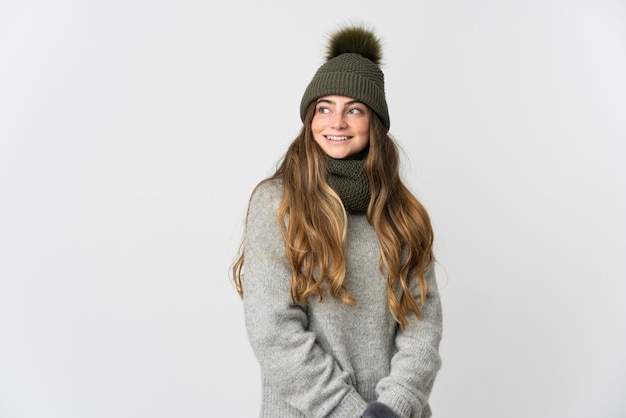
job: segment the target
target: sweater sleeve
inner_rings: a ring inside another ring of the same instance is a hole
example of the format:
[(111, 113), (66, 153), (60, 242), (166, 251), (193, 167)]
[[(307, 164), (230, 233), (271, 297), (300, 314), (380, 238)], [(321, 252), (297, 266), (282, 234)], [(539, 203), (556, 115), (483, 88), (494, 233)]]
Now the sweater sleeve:
[(308, 416), (321, 417), (359, 417), (367, 405), (353, 386), (353, 376), (342, 370), (332, 355), (323, 351), (316, 342), (316, 335), (308, 329), (307, 307), (292, 303), (290, 291), (291, 269), (285, 257), (285, 242), (278, 225), (277, 214), (282, 189), (271, 183), (262, 186), (255, 192), (250, 202), (246, 233), (244, 279), (244, 313), (249, 340), (260, 366), (263, 377), (280, 399)]
[[(439, 353), (439, 347), (442, 334), (442, 314), (441, 303), (433, 265), (426, 272), (426, 278), (428, 286), (427, 298), (422, 308), (423, 319), (419, 319), (414, 314), (408, 320), (408, 326), (403, 330), (398, 330), (395, 340), (396, 352), (391, 360), (390, 375), (380, 380), (377, 385), (378, 400), (389, 406), (402, 417), (413, 418), (423, 418), (431, 416), (428, 400), (436, 376), (441, 366), (441, 359)], [(419, 299), (419, 285), (415, 280), (413, 294)]]

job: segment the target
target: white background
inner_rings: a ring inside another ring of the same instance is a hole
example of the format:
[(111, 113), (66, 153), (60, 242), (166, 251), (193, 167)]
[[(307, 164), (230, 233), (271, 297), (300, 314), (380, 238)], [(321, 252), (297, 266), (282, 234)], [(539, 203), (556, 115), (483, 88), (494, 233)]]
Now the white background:
[(626, 220), (626, 3), (618, 0), (320, 2), (184, 1), (111, 0), (106, 2), (1, 0), (0, 5), (0, 418), (254, 417), (260, 400), (259, 372), (244, 330), (241, 303), (228, 279), (228, 269), (238, 246), (247, 199), (253, 186), (270, 172), (300, 128), (298, 100), (322, 59), (327, 34), (341, 22), (362, 21), (373, 25), (383, 39), (391, 131), (403, 148), (405, 179), (430, 211), (434, 223), (444, 315), (443, 365), (431, 398), (435, 418), (481, 417), (616, 418), (626, 417)]

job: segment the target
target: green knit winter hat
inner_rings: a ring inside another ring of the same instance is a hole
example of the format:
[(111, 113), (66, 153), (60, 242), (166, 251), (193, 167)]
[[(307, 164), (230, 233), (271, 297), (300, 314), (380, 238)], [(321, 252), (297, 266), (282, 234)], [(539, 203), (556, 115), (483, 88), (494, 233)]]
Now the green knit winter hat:
[(369, 106), (378, 116), (385, 127), (389, 131), (390, 123), (384, 88), (384, 75), (379, 65), (382, 58), (382, 49), (379, 39), (368, 29), (358, 26), (351, 26), (340, 29), (330, 37), (326, 55), (327, 61), (319, 68), (306, 89), (301, 101), (300, 112), (302, 121), (304, 121), (309, 105), (318, 98), (329, 95), (338, 95), (352, 97)]

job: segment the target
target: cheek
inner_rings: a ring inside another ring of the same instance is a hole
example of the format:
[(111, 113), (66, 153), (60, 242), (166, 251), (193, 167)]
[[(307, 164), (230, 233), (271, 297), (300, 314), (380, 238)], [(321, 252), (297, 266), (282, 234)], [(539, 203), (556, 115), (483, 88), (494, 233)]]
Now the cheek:
[(369, 122), (364, 122), (360, 127), (360, 131), (361, 135), (369, 137)]
[(315, 116), (314, 117), (311, 122), (311, 129), (313, 132), (314, 133), (318, 132), (322, 130), (324, 126), (323, 127), (323, 122), (319, 117)]
[(359, 121), (359, 126), (358, 128), (361, 135), (364, 135), (369, 137), (369, 129), (370, 123), (369, 116), (368, 116)]
[(323, 144), (322, 139), (321, 132), (323, 128), (318, 122), (316, 125), (315, 121), (311, 121), (311, 131), (314, 142), (321, 146)]

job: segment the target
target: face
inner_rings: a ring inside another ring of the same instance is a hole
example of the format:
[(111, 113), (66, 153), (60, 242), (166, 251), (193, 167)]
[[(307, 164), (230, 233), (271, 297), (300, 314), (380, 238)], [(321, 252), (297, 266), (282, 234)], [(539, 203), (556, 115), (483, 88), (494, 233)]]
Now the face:
[(366, 105), (350, 97), (332, 95), (319, 98), (316, 103), (315, 113), (311, 123), (311, 127), (314, 139), (322, 149), (329, 157), (337, 159), (347, 159), (353, 157), (363, 151), (369, 143), (369, 128), (370, 110)]

